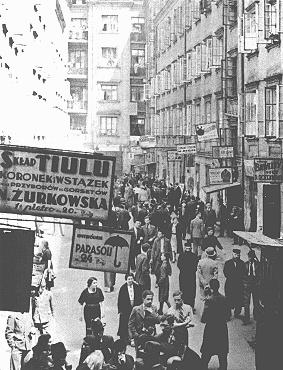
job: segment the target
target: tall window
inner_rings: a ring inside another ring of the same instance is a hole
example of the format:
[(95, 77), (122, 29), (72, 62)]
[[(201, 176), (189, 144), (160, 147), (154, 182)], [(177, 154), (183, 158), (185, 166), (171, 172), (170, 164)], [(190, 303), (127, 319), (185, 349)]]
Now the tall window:
[(70, 91), (71, 97), (72, 95), (72, 100), (69, 105), (71, 109), (79, 110), (83, 110), (87, 109), (87, 88), (82, 86), (71, 86)]
[(117, 48), (111, 47), (102, 47), (102, 61), (104, 66), (113, 67), (117, 62)]
[(265, 38), (268, 39), (273, 36), (277, 34), (279, 30), (278, 23), (279, 19), (277, 17), (277, 11), (278, 13), (277, 6), (277, 1), (275, 0), (265, 0), (264, 18), (265, 28)]
[(118, 15), (102, 15), (102, 31), (105, 32), (114, 33), (118, 32)]
[(195, 103), (195, 125), (196, 127), (200, 125), (201, 123), (201, 116), (200, 109), (201, 105), (200, 107), (200, 102), (196, 102), (198, 103)]
[(187, 106), (186, 119), (186, 128), (185, 135), (191, 136), (192, 134), (192, 105), (190, 102)]
[(274, 86), (266, 88), (265, 93), (265, 117), (266, 125), (265, 129), (266, 133), (266, 136), (276, 136), (277, 134), (276, 126), (277, 122), (277, 116), (276, 112), (277, 104), (277, 91), (276, 86)]
[(141, 33), (143, 31), (144, 27), (144, 18), (140, 17), (132, 17), (131, 20), (132, 28), (132, 32)]
[(216, 101), (216, 116), (218, 127), (219, 129), (223, 128), (223, 100), (220, 98), (219, 97)]
[(210, 123), (211, 121), (211, 100), (209, 99), (207, 99), (204, 104), (204, 115), (205, 113), (204, 122), (206, 123)]
[(101, 116), (100, 119), (100, 132), (99, 130), (100, 135), (113, 136), (117, 135), (117, 117), (105, 116)]
[(132, 49), (131, 54), (131, 60), (132, 68), (134, 73), (137, 74), (141, 68), (145, 68), (145, 50), (143, 49)]
[(87, 51), (85, 50), (75, 49), (77, 50), (70, 50), (69, 53), (69, 73), (78, 74), (86, 74), (87, 72)]
[(256, 8), (258, 4), (255, 4), (251, 9), (244, 14), (244, 35), (245, 49), (248, 50), (253, 50), (257, 49), (258, 33), (258, 19)]
[(257, 93), (258, 95), (257, 91), (246, 92), (245, 97), (245, 134), (248, 135), (253, 135), (257, 136), (258, 132), (258, 128), (257, 107)]
[(101, 92), (100, 99), (106, 101), (117, 101), (118, 97), (117, 95), (118, 87), (117, 85), (101, 84), (100, 86)]
[(69, 33), (69, 37), (72, 39), (82, 39), (86, 40), (88, 38), (87, 25), (87, 19), (85, 18), (72, 18), (71, 20), (71, 24)]
[(144, 87), (142, 86), (131, 86), (131, 101), (134, 102), (139, 101), (143, 101), (144, 99)]
[(221, 65), (221, 61), (223, 58), (223, 36), (219, 37), (214, 36), (212, 39), (212, 66), (216, 67), (220, 67)]

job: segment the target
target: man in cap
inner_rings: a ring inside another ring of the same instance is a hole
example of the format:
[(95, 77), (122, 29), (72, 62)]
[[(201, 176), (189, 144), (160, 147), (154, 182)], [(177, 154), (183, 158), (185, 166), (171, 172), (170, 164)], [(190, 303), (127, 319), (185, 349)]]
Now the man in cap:
[(231, 311), (234, 309), (234, 317), (239, 317), (243, 304), (243, 291), (244, 287), (245, 267), (245, 263), (240, 258), (240, 249), (233, 249), (233, 254), (232, 258), (226, 261), (224, 265), (223, 273), (226, 278), (225, 287), (225, 294)]
[(218, 264), (215, 260), (217, 255), (214, 248), (212, 247), (208, 247), (205, 251), (205, 255), (198, 263), (197, 269), (200, 292), (202, 299), (206, 298), (205, 297), (205, 288), (208, 287), (211, 279), (218, 279)]
[(257, 319), (257, 314), (259, 310), (260, 303), (259, 302), (259, 293), (260, 271), (260, 266), (259, 262), (256, 257), (255, 251), (251, 249), (248, 253), (248, 260), (245, 264), (244, 290), (244, 309), (245, 313), (244, 322), (245, 325), (249, 324), (250, 320), (250, 299), (252, 295), (253, 301), (253, 315), (254, 319)]

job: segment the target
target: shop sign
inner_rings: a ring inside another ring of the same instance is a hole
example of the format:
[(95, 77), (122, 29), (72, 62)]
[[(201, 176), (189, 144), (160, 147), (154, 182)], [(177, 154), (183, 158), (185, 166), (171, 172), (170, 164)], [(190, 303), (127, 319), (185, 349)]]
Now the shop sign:
[(218, 132), (216, 123), (210, 123), (208, 124), (200, 125), (199, 128), (203, 133), (202, 135), (198, 135), (198, 140), (199, 142), (212, 140), (214, 139), (218, 139)]
[(99, 227), (88, 227), (77, 225), (74, 227), (71, 251), (69, 265), (70, 268), (99, 271), (105, 271), (125, 274), (128, 270), (131, 239), (132, 234), (129, 232)]
[(256, 158), (255, 160), (254, 158), (254, 181), (259, 182), (272, 182), (279, 183), (283, 182), (282, 160), (277, 158), (269, 159)]
[(217, 159), (219, 158), (223, 159), (232, 158), (234, 157), (234, 148), (231, 146), (213, 146), (212, 149), (212, 157)]
[(139, 139), (139, 143), (141, 148), (151, 148), (156, 147), (156, 137), (154, 136), (144, 135), (146, 136), (141, 136)]
[(228, 183), (232, 183), (233, 176), (232, 175), (232, 168), (223, 167), (221, 168), (210, 168), (209, 171), (209, 177), (210, 185)]
[(184, 145), (177, 145), (177, 150), (178, 154), (190, 154), (188, 155), (196, 154), (196, 144), (188, 144)]
[(106, 156), (98, 154), (53, 150), (54, 149), (24, 147), (8, 145), (0, 147), (0, 212), (52, 217), (82, 219), (92, 219), (107, 220), (112, 194), (115, 165), (115, 157)]
[(170, 162), (181, 161), (182, 159), (182, 155), (177, 152), (177, 150), (171, 150), (167, 151), (167, 158), (168, 162)]

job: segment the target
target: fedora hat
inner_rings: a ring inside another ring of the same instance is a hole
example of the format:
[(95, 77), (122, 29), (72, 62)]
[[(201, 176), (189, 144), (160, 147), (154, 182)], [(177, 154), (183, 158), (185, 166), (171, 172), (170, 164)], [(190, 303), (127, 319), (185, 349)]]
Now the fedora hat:
[(208, 257), (214, 257), (216, 256), (216, 252), (214, 248), (213, 247), (209, 247), (207, 248), (206, 248), (205, 252)]

